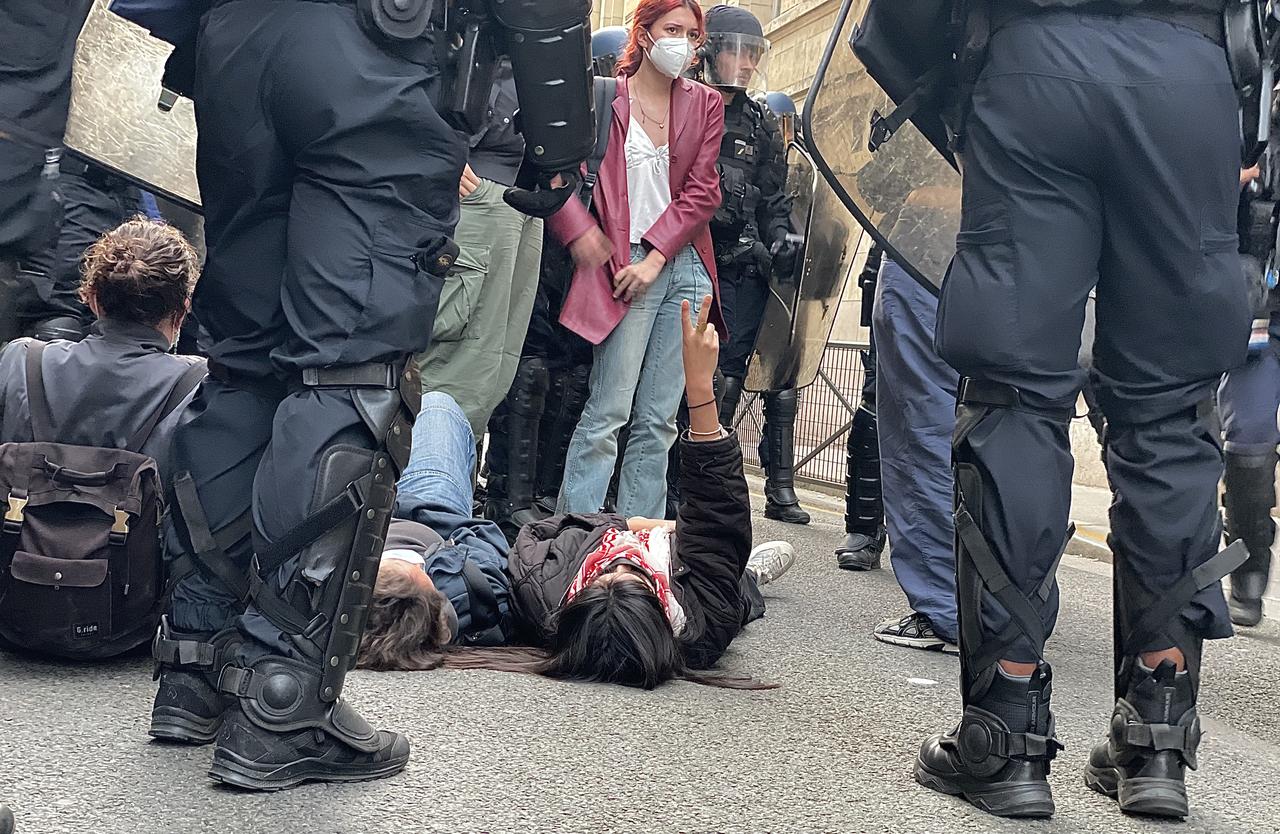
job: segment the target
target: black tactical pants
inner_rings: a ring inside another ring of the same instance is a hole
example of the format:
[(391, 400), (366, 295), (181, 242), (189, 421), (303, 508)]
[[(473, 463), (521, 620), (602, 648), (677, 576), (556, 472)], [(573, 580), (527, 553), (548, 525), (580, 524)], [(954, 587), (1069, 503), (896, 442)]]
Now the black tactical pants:
[(46, 153), (61, 146), (67, 120), (75, 39), (92, 5), (91, 0), (6, 0), (0, 7), (0, 261), (26, 256), (46, 245), (55, 228), (57, 204), (50, 196), (57, 181), (56, 167), (46, 166)]
[(769, 290), (767, 277), (761, 275), (754, 265), (744, 266), (738, 262), (718, 267), (721, 306), (730, 337), (728, 343), (722, 346), (719, 364), (721, 372), (726, 376), (741, 378), (746, 376), (747, 368), (764, 315)]
[[(442, 279), (422, 269), (457, 221), (457, 186), (464, 160), (463, 146), (432, 105), (436, 73), (429, 54), (396, 54), (359, 30), (352, 6), (312, 2), (235, 0), (215, 7), (203, 21), (195, 96), (199, 123), (198, 174), (205, 210), (208, 259), (195, 296), (195, 311), (212, 338), (210, 379), (174, 442), (178, 470), (189, 470), (212, 531), (226, 529), (252, 505), (253, 536), (228, 549), (228, 555), (247, 573), (252, 551), (282, 536), (312, 512), (328, 453), (343, 445), (363, 453), (381, 443), (358, 408), (354, 388), (301, 386), (304, 369), (401, 361), (427, 347)], [(180, 630), (209, 631), (221, 628), (236, 611), (235, 599), (201, 574), (187, 579), (174, 596), (173, 623)], [(311, 561), (300, 566), (296, 557), (281, 568), (276, 585), (324, 584), (340, 555), (314, 556)], [(276, 628), (251, 609), (242, 629), (287, 655)]]
[(96, 166), (70, 158), (63, 161), (58, 187), (62, 200), (62, 223), (54, 243), (24, 261), (25, 276), (35, 283), (33, 295), (38, 300), (21, 314), (26, 320), (34, 322), (57, 316), (66, 316), (78, 319), (86, 326), (93, 321), (93, 315), (78, 297), (82, 277), (81, 264), (85, 252), (102, 234), (142, 211), (138, 188)]
[[(936, 335), (937, 350), (963, 377), (1018, 389), (1017, 403), (961, 405), (955, 460), (977, 474), (980, 488), (966, 502), (1005, 573), (1039, 610), (1047, 635), (1057, 618), (1057, 589), (1046, 585), (1066, 537), (1073, 467), (1067, 424), (1085, 375), (1077, 365), (1087, 293), (1097, 285), (1097, 337), (1094, 353), (1100, 400), (1109, 425), (1107, 467), (1114, 492), (1110, 524), (1118, 571), (1142, 599), (1122, 589), (1117, 604), (1132, 625), (1135, 604), (1159, 598), (1220, 548), (1216, 490), (1223, 470), (1220, 440), (1210, 398), (1221, 373), (1244, 360), (1251, 316), (1236, 251), (1235, 215), (1240, 157), (1236, 102), (1223, 48), (1189, 29), (1142, 17), (1095, 16), (1061, 12), (1018, 20), (996, 31), (974, 99), (964, 162), (963, 218), (954, 260), (943, 288)], [(1174, 632), (1209, 638), (1232, 634), (1219, 584), (1201, 590), (1142, 652), (1181, 645)], [(1005, 608), (988, 596), (982, 606), (984, 634), (999, 634), (1009, 623)], [(1023, 637), (997, 657), (1033, 662), (1042, 650)]]

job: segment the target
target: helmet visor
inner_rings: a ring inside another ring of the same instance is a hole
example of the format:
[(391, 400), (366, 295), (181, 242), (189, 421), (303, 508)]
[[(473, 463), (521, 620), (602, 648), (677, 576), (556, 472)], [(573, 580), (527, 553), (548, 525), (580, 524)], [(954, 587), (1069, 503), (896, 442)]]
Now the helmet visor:
[(713, 32), (708, 34), (704, 54), (704, 79), (710, 86), (754, 92), (762, 92), (767, 89), (767, 67), (770, 44), (767, 39), (759, 36), (734, 33)]

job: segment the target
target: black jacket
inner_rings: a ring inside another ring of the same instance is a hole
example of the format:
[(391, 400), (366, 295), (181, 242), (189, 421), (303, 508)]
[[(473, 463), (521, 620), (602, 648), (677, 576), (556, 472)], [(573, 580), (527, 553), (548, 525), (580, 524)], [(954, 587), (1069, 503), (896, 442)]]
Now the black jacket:
[[(62, 443), (123, 449), (130, 438), (164, 403), (177, 381), (193, 363), (203, 363), (203, 359), (169, 354), (163, 335), (148, 326), (100, 319), (92, 334), (80, 342), (56, 341), (46, 345), (42, 359), (43, 378), (56, 440)], [(29, 442), (32, 438), (25, 366), (27, 350), (33, 340), (22, 339), (9, 343), (0, 354), (0, 442)], [(187, 406), (198, 389), (157, 426), (141, 452), (155, 459), (163, 482), (169, 483), (172, 437), (178, 425), (189, 418)]]
[[(714, 666), (742, 626), (744, 606), (739, 584), (752, 546), (750, 501), (743, 471), (743, 459), (736, 433), (708, 444), (681, 441), (681, 503), (676, 528), (672, 566), (673, 590), (685, 613), (686, 625), (680, 639), (687, 666), (698, 670)], [(523, 641), (543, 646), (549, 639), (552, 619), (587, 556), (597, 547), (606, 530), (626, 528), (626, 519), (616, 514), (555, 516), (522, 529), (508, 560), (508, 572), (512, 575), (517, 636)]]

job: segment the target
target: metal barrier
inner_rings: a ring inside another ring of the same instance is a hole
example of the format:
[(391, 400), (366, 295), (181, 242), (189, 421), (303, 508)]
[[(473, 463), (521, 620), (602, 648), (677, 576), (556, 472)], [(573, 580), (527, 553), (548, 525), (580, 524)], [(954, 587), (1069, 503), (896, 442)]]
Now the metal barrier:
[[(829, 342), (826, 347), (816, 382), (802, 391), (795, 430), (796, 475), (798, 483), (836, 489), (843, 493), (846, 477), (846, 438), (861, 395), (864, 376), (861, 352), (869, 347), (865, 342)], [(735, 420), (747, 465), (759, 467), (758, 447), (763, 420), (761, 394), (745, 394)]]

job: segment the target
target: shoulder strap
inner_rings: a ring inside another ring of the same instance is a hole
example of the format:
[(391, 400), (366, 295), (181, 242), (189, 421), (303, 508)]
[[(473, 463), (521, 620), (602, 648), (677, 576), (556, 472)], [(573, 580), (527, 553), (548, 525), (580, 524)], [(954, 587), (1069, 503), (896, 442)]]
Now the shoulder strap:
[(134, 434), (125, 448), (130, 451), (139, 452), (149, 440), (157, 425), (176, 409), (206, 376), (207, 371), (204, 363), (197, 362), (191, 365), (177, 380), (163, 403)]
[(26, 372), (27, 392), (33, 440), (37, 442), (46, 442), (53, 434), (51, 417), (42, 372), (42, 355), (46, 344), (42, 341), (34, 339), (28, 345), (26, 357)]
[(592, 151), (586, 161), (586, 172), (584, 176), (582, 194), (585, 203), (590, 207), (592, 193), (608, 147), (612, 113), (612, 106), (617, 94), (617, 78), (595, 77), (594, 82), (596, 129), (596, 141)]

